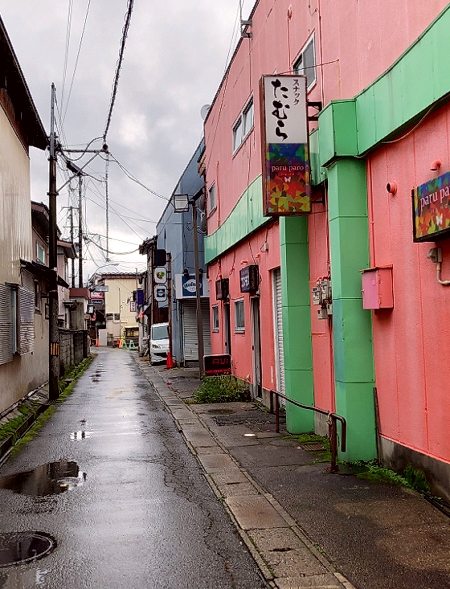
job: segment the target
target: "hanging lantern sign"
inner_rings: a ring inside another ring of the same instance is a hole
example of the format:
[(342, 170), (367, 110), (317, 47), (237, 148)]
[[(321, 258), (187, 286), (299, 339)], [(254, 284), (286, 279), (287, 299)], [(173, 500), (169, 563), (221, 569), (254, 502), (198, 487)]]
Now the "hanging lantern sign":
[(291, 215), (303, 215), (311, 212), (310, 162), (309, 151), (306, 91), (306, 76), (281, 75), (279, 76), (263, 76), (260, 82), (263, 179), (263, 215), (268, 216)]

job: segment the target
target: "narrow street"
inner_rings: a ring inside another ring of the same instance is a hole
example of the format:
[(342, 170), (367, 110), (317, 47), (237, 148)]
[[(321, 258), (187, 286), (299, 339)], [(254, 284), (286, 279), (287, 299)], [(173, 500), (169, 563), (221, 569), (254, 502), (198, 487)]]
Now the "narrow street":
[(78, 382), (72, 395), (61, 405), (31, 443), (4, 464), (0, 472), (0, 525), (3, 532), (40, 532), (56, 540), (56, 548), (40, 560), (0, 569), (0, 587), (7, 589), (51, 588), (140, 589), (212, 588), (255, 589), (267, 586), (249, 553), (205, 479), (200, 467), (188, 450), (174, 423), (129, 355), (115, 349), (102, 349), (89, 368)]

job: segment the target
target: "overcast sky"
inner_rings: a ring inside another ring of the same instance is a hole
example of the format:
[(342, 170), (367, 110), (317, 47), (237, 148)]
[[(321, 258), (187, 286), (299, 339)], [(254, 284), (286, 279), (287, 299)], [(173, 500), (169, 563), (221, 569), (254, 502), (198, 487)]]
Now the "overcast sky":
[[(152, 0), (135, 0), (115, 105), (107, 140), (111, 153), (138, 180), (151, 190), (168, 198), (202, 137), (203, 123), (200, 114), (202, 106), (211, 103), (238, 40), (239, 0), (173, 0), (169, 3)], [(50, 129), (50, 88), (53, 81), (57, 90), (59, 139), (64, 147), (84, 148), (91, 140), (104, 135), (128, 0), (0, 0), (0, 12), (46, 131)], [(109, 193), (110, 203), (109, 232), (111, 259), (120, 263), (119, 269), (133, 271), (144, 266), (144, 258), (138, 254), (122, 255), (137, 248), (143, 239), (155, 235), (155, 228), (166, 202), (129, 179), (115, 163), (109, 165)], [(105, 253), (93, 244), (105, 245), (106, 224), (105, 203), (105, 162), (98, 158), (87, 169), (97, 180), (86, 178), (86, 209), (85, 230), (92, 241), (86, 253), (85, 278), (105, 262)], [(31, 149), (32, 200), (47, 202), (48, 180), (47, 153)], [(72, 196), (66, 187), (58, 198), (58, 222), (64, 237), (69, 238), (68, 206), (76, 203), (78, 187), (74, 180)], [(244, 19), (248, 16), (255, 0), (242, 0)], [(66, 175), (59, 171), (58, 188), (66, 181)], [(99, 139), (91, 146), (99, 148), (102, 143)]]

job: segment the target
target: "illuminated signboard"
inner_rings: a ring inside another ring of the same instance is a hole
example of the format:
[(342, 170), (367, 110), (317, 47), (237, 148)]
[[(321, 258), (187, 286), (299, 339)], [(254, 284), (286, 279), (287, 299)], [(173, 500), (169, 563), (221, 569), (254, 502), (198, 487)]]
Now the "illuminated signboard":
[(412, 191), (413, 203), (413, 237), (415, 242), (430, 241), (435, 241), (442, 238), (450, 236), (450, 171), (419, 186)]
[(264, 216), (297, 215), (311, 213), (310, 159), (309, 154), (306, 90), (306, 76), (278, 75), (280, 76), (263, 76), (260, 81), (263, 176), (263, 212)]
[(215, 355), (204, 356), (204, 369), (205, 375), (209, 376), (225, 374), (231, 374), (231, 356), (228, 354), (217, 354)]
[(241, 293), (254, 292), (258, 290), (259, 286), (259, 269), (257, 265), (252, 265), (245, 267), (240, 270), (240, 289)]

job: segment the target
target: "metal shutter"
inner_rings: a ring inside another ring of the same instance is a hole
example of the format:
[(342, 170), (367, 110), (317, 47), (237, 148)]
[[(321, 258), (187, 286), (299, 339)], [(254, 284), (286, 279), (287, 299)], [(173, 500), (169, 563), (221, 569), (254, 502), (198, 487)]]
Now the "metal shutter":
[(32, 352), (34, 348), (34, 325), (35, 303), (35, 293), (23, 287), (18, 287), (19, 311), (20, 315), (19, 336), (18, 351), (20, 355)]
[(274, 326), (276, 350), (275, 349), (276, 357), (277, 389), (280, 393), (285, 394), (285, 382), (284, 359), (283, 331), (282, 316), (282, 303), (281, 270), (278, 269), (273, 272), (274, 298), (274, 316), (275, 326)]
[(185, 361), (191, 361), (198, 360), (197, 330), (196, 311), (196, 300), (183, 300), (183, 353)]
[(211, 355), (211, 339), (210, 318), (209, 299), (202, 299), (201, 301), (202, 319), (203, 331), (204, 351), (204, 355)]
[(5, 285), (0, 285), (0, 364), (4, 364), (13, 360), (13, 327), (11, 301), (12, 292), (10, 287)]
[[(198, 360), (197, 326), (196, 311), (196, 300), (183, 300), (183, 333), (184, 355), (185, 361), (189, 361)], [(209, 299), (201, 299), (202, 322), (203, 332), (204, 354), (208, 356), (211, 352), (210, 322)]]

